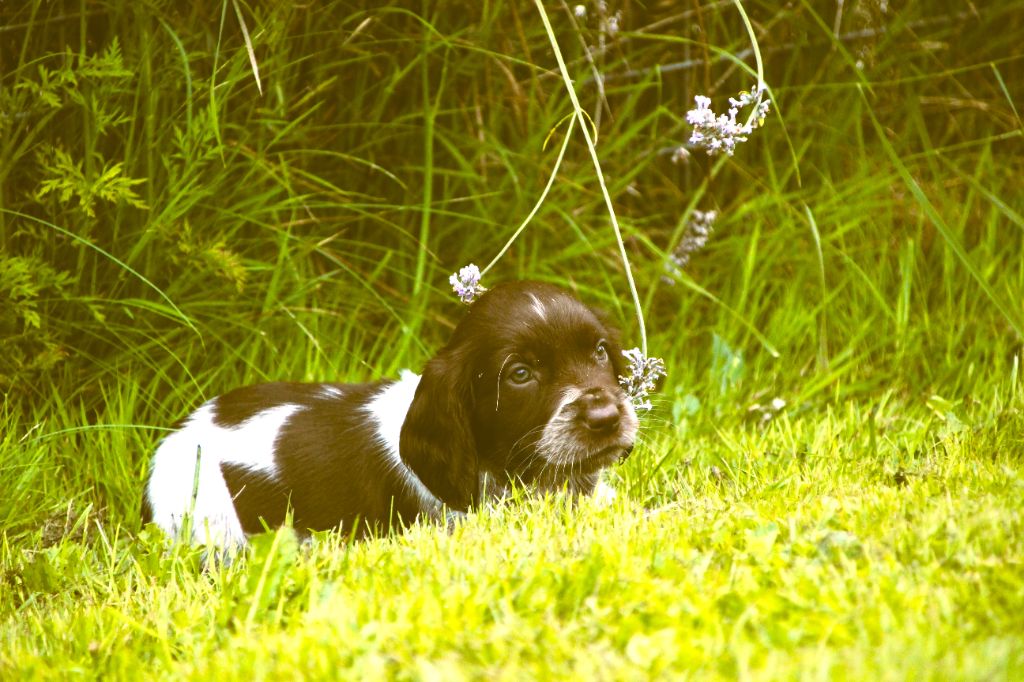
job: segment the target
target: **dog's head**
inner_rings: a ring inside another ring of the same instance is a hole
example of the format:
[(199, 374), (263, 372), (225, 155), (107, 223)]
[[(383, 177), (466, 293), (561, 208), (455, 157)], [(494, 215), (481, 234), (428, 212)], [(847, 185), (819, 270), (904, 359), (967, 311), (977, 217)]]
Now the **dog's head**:
[(514, 478), (529, 486), (552, 490), (567, 484), (588, 493), (594, 473), (631, 452), (638, 424), (635, 411), (616, 380), (625, 371), (617, 331), (592, 310), (561, 288), (537, 282), (516, 282), (499, 285), (476, 301), (456, 328), (448, 345), (428, 362), (401, 431), (400, 454), (429, 488), (453, 509), (466, 509), (474, 503), (481, 473), (501, 479)]

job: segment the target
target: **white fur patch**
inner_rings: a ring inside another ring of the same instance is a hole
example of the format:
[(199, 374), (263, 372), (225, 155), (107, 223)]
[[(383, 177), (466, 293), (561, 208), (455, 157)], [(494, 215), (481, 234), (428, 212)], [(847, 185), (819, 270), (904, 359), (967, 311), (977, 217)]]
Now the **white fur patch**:
[[(194, 543), (208, 542), (224, 546), (245, 545), (245, 538), (228, 488), (220, 468), (222, 463), (228, 463), (272, 476), (276, 473), (274, 444), (279, 433), (292, 415), (302, 408), (294, 404), (282, 404), (260, 412), (239, 425), (226, 428), (215, 424), (216, 404), (216, 398), (196, 410), (179, 430), (166, 437), (157, 449), (147, 493), (154, 522), (172, 535), (179, 533), (186, 515), (191, 509), (192, 531), (189, 540)], [(197, 451), (199, 455), (198, 486), (194, 492)]]
[(543, 456), (550, 462), (558, 466), (563, 466), (568, 464), (584, 454), (586, 450), (576, 437), (575, 429), (572, 417), (565, 414), (566, 409), (582, 397), (583, 393), (580, 389), (573, 387), (565, 390), (561, 400), (542, 432), (542, 436), (537, 445), (537, 452)]
[(414, 491), (425, 509), (433, 509), (441, 507), (441, 502), (423, 483), (415, 473), (400, 456), (400, 440), (401, 430), (413, 400), (420, 380), (420, 376), (408, 370), (403, 370), (398, 381), (385, 387), (363, 408), (373, 419), (377, 428), (377, 439), (384, 446), (389, 468), (397, 472), (406, 485)]
[[(564, 391), (560, 402), (553, 415), (544, 427), (536, 451), (552, 464), (559, 467), (572, 466), (573, 462), (588, 455), (590, 449), (578, 436), (578, 428), (573, 417), (568, 410), (571, 405), (583, 397), (584, 391), (572, 386)], [(621, 401), (622, 408), (619, 436), (632, 443), (638, 429), (639, 422), (634, 408), (629, 400)]]

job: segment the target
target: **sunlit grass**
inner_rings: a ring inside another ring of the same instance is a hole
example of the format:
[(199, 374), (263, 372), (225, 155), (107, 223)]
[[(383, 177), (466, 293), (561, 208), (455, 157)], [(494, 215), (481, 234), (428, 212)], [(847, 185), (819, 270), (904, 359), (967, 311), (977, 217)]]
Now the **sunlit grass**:
[[(523, 500), (471, 515), (451, 533), (425, 525), (400, 536), (347, 545), (332, 533), (300, 546), (289, 530), (256, 538), (251, 557), (202, 569), (199, 553), (180, 548), (168, 554), (152, 529), (137, 537), (112, 520), (80, 508), (3, 550), (4, 581), (0, 663), (28, 676), (80, 669), (127, 676), (144, 662), (149, 674), (234, 679), (271, 675), (386, 677), (533, 677), (574, 674), (609, 680), (661, 675), (801, 677), (1011, 679), (1024, 670), (1019, 613), (1024, 604), (1024, 479), (1020, 471), (1024, 414), (1019, 397), (1009, 400), (1005, 383), (993, 402), (996, 412), (955, 408), (945, 417), (906, 413), (902, 406), (847, 406), (791, 417), (785, 413), (763, 423), (697, 423), (686, 437), (655, 427), (634, 457), (612, 474), (622, 495), (611, 507), (571, 506), (559, 499)], [(113, 439), (110, 432), (94, 438), (105, 445)]]
[[(200, 551), (166, 547), (154, 531), (138, 527), (147, 459), (166, 428), (204, 400), (237, 385), (275, 379), (363, 381), (421, 367), (464, 311), (447, 287), (448, 275), (469, 262), (487, 263), (536, 206), (534, 221), (486, 275), (487, 282), (528, 276), (567, 285), (622, 324), (628, 345), (639, 345), (636, 320), (607, 206), (577, 125), (546, 199), (537, 207), (561, 152), (569, 101), (543, 26), (529, 3), (492, 2), (454, 11), (445, 6), (199, 3), (179, 11), (147, 3), (50, 3), (35, 0), (0, 9), (0, 387), (0, 678), (132, 677), (257, 678), (607, 678), (1014, 679), (1024, 676), (1024, 478), (1024, 398), (1020, 365), (1024, 265), (1020, 37), (1024, 18), (1009, 0), (971, 10), (822, 3), (744, 3), (761, 47), (773, 113), (730, 160), (676, 154), (692, 133), (684, 119), (696, 93), (723, 99), (751, 85), (746, 28), (732, 5), (623, 4), (615, 35), (592, 4), (573, 30), (564, 6), (545, 4), (583, 108), (597, 126), (596, 147), (647, 320), (650, 354), (665, 358), (669, 372), (633, 457), (610, 473), (620, 498), (610, 508), (533, 499), (473, 514), (451, 534), (433, 526), (349, 546), (329, 533), (304, 547), (286, 531), (257, 538), (252, 556), (203, 570)], [(695, 211), (718, 211), (714, 233), (681, 270), (664, 267)]]

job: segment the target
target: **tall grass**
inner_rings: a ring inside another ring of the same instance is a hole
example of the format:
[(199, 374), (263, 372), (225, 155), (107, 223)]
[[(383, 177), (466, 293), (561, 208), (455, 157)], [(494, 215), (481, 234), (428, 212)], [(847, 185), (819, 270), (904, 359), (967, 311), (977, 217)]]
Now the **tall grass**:
[[(345, 628), (423, 617), (387, 611), (403, 590), (368, 576), (382, 553), (393, 553), (397, 575), (415, 575), (424, 555), (441, 568), (426, 591), (454, 589), (444, 562), (462, 540), (477, 553), (509, 552), (524, 583), (512, 591), (467, 555), (461, 579), (480, 591), (468, 603), (504, 605), (485, 626), (501, 642), (505, 627), (541, 628), (527, 604), (537, 584), (582, 650), (611, 659), (610, 676), (624, 676), (676, 639), (660, 632), (683, 615), (645, 604), (645, 578), (691, 606), (685, 586), (710, 569), (717, 603), (694, 606), (692, 627), (726, 663), (687, 650), (695, 667), (733, 677), (751, 669), (786, 677), (785, 654), (825, 675), (859, 659), (853, 677), (929, 664), (958, 675), (992, 651), (997, 675), (1022, 666), (1010, 614), (1021, 605), (1020, 582), (992, 566), (1020, 561), (1019, 527), (1021, 432), (1020, 360), (1024, 322), (1024, 125), (1021, 118), (1024, 15), (1013, 0), (984, 3), (743, 3), (760, 45), (774, 112), (730, 160), (677, 154), (690, 135), (684, 116), (698, 93), (723, 101), (756, 82), (746, 26), (731, 3), (666, 2), (589, 4), (544, 3), (581, 103), (596, 128), (596, 147), (642, 303), (651, 354), (665, 357), (670, 372), (635, 456), (613, 474), (625, 497), (617, 512), (587, 511), (579, 546), (609, 545), (621, 530), (633, 548), (582, 560), (583, 578), (557, 567), (566, 549), (542, 543), (576, 523), (549, 501), (528, 512), (489, 511), (454, 540), (424, 532), (352, 549), (321, 546), (282, 573), (271, 597), (219, 592), (250, 568), (228, 567), (205, 583), (185, 549), (168, 558), (135, 533), (146, 460), (165, 428), (201, 401), (238, 384), (274, 379), (362, 380), (418, 367), (444, 340), (463, 310), (447, 289), (447, 276), (463, 264), (489, 262), (533, 208), (550, 179), (573, 109), (537, 9), (528, 3), (194, 3), (30, 1), (0, 4), (0, 489), (0, 640), (28, 640), (0, 663), (53, 674), (112, 649), (114, 636), (140, 638), (107, 671), (124, 673), (144, 659), (166, 671), (229, 641), (261, 666), (256, 634), (286, 644), (294, 619), (315, 623), (303, 647), (344, 635), (318, 615), (331, 590), (378, 591), (380, 613), (352, 612)], [(525, 277), (563, 283), (622, 322), (626, 338), (640, 344), (626, 277), (593, 163), (577, 124), (549, 193), (523, 235), (488, 273), (488, 281)], [(803, 595), (853, 619), (862, 598), (866, 615), (829, 640), (829, 615), (814, 610), (806, 633), (789, 640), (745, 607), (779, 615), (784, 607), (732, 586), (740, 573), (766, 584), (818, 569), (759, 563), (760, 536), (785, 538), (797, 556), (827, 554), (835, 577)], [(429, 645), (416, 637), (400, 663), (458, 667), (493, 673), (497, 654), (457, 640)], [(720, 213), (712, 238), (680, 273), (665, 268), (696, 209)], [(616, 608), (635, 615), (629, 628), (587, 605), (586, 596), (610, 597), (595, 576), (605, 570), (632, 576)], [(901, 624), (926, 642), (901, 663), (897, 645), (878, 658), (858, 659)], [(864, 552), (838, 559), (817, 544), (841, 526), (857, 537)], [(171, 611), (181, 608), (186, 622), (225, 629), (207, 643), (173, 635)], [(821, 512), (844, 523), (804, 519), (795, 509), (828, 507), (825, 497), (863, 500), (864, 511)], [(920, 604), (931, 587), (947, 601), (920, 618), (885, 616)], [(392, 665), (365, 632), (366, 650), (337, 665)], [(67, 594), (104, 604), (76, 621)], [(548, 556), (531, 574), (516, 537)], [(542, 627), (534, 644), (517, 643), (522, 660), (553, 641)], [(229, 667), (230, 659), (214, 658), (185, 672), (197, 676)], [(958, 530), (940, 531), (943, 489)], [(561, 649), (548, 671), (565, 672), (577, 656)], [(988, 591), (981, 605), (965, 607), (972, 584)], [(879, 527), (888, 514), (904, 515), (906, 526)], [(942, 642), (957, 638), (953, 659), (942, 659)], [(680, 574), (660, 552), (685, 556)], [(71, 621), (76, 629), (63, 646), (58, 631)], [(668, 510), (648, 518), (630, 504)], [(650, 570), (625, 571), (641, 555)], [(451, 629), (474, 624), (440, 618)], [(914, 599), (895, 597), (908, 584)]]

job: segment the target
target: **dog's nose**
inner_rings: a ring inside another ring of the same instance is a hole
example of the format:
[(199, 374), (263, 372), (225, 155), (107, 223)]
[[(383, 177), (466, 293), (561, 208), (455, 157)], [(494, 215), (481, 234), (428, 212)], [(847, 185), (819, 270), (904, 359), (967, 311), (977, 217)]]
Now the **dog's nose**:
[(620, 413), (617, 405), (604, 394), (587, 394), (584, 398), (583, 420), (587, 428), (593, 431), (600, 431), (607, 432), (616, 429), (620, 422)]

